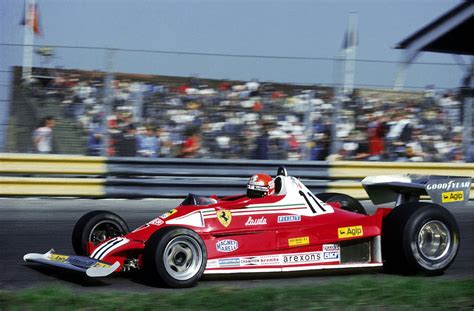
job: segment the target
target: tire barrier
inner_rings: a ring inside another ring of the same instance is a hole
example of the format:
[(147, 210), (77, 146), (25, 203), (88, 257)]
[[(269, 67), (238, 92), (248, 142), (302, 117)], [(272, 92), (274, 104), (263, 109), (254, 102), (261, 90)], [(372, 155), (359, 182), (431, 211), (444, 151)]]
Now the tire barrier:
[[(424, 174), (474, 177), (474, 164), (454, 163), (406, 163), (338, 161), (334, 162), (255, 160), (170, 159), (118, 158), (22, 154), (0, 154), (0, 196), (58, 196), (110, 198), (180, 198), (190, 192), (200, 195), (209, 195), (214, 194), (220, 196), (244, 193), (248, 177), (258, 172), (275, 175), (277, 167), (285, 165), (290, 175), (300, 178), (311, 191), (318, 193), (327, 191), (345, 193), (359, 199), (369, 199), (359, 180), (367, 176), (399, 174)], [(474, 185), (470, 197), (474, 198)]]

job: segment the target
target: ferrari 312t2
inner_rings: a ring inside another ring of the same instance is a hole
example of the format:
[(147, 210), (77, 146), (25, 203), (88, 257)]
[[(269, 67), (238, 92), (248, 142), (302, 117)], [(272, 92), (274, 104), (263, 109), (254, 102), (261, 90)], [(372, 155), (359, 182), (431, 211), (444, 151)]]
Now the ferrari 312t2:
[[(148, 276), (176, 288), (194, 286), (203, 274), (256, 273), (356, 268), (384, 268), (403, 273), (420, 271), (430, 275), (441, 274), (453, 261), (459, 248), (460, 234), (455, 219), (444, 205), (458, 206), (468, 200), (472, 178), (419, 175), (405, 175), (366, 177), (362, 183), (374, 204), (395, 202), (395, 208), (378, 208), (372, 215), (368, 215), (359, 201), (345, 194), (331, 193), (313, 194), (299, 179), (287, 175), (286, 170), (281, 166), (274, 180), (275, 192), (263, 198), (252, 198), (242, 195), (221, 198), (200, 196), (189, 194), (180, 205), (130, 232), (127, 223), (116, 214), (105, 211), (92, 211), (78, 220), (72, 233), (72, 242), (76, 255), (63, 255), (52, 250), (43, 254), (32, 253), (24, 255), (24, 260), (85, 272), (89, 277), (101, 277), (125, 271), (144, 270)], [(420, 196), (430, 196), (432, 202), (419, 201)]]

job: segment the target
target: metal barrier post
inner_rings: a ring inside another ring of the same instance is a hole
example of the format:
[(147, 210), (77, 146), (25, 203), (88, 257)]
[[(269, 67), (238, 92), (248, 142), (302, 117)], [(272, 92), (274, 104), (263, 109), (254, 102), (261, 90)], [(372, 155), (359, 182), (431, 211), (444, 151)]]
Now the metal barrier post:
[(111, 139), (110, 134), (109, 123), (106, 117), (112, 115), (113, 93), (113, 85), (114, 76), (113, 71), (115, 51), (114, 49), (106, 49), (106, 74), (104, 84), (104, 110), (105, 114), (103, 122), (103, 146), (102, 155), (107, 156), (110, 143)]
[(464, 117), (463, 124), (464, 128), (463, 137), (463, 148), (465, 159), (471, 161), (474, 159), (470, 159), (471, 155), (474, 141), (473, 140), (473, 126), (472, 128), (473, 116), (474, 111), (473, 106), (474, 101), (470, 94), (464, 98)]

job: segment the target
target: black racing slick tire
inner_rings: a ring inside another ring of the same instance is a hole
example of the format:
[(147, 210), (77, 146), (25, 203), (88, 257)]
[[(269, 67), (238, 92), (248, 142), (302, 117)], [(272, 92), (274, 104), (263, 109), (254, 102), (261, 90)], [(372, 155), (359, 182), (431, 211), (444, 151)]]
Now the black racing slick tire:
[(95, 245), (111, 238), (126, 235), (130, 231), (126, 222), (119, 216), (114, 213), (106, 211), (93, 211), (83, 215), (76, 223), (72, 235), (72, 242), (75, 253), (81, 256), (88, 256), (89, 254), (88, 246), (90, 241)]
[(389, 272), (408, 274), (420, 272), (426, 275), (441, 275), (451, 265), (457, 254), (460, 243), (460, 235), (457, 223), (453, 215), (445, 208), (437, 204), (418, 202), (410, 202), (397, 207), (383, 220), (382, 235), (382, 248), (385, 270)]
[(177, 227), (169, 227), (158, 231), (153, 234), (146, 243), (144, 253), (144, 268), (147, 275), (154, 283), (161, 281), (166, 285), (173, 288), (185, 288), (195, 286), (202, 275), (205, 269), (207, 262), (207, 251), (204, 243), (197, 233), (189, 229)]
[(342, 209), (348, 211), (365, 215), (368, 215), (365, 209), (359, 201), (348, 195), (339, 193), (320, 193), (316, 195), (317, 198), (326, 203), (339, 203)]

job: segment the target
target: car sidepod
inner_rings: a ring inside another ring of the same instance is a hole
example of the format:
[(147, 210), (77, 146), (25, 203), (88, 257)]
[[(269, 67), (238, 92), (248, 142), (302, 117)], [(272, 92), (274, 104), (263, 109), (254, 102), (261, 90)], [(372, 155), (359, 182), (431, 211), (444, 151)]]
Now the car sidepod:
[(381, 211), (369, 216), (354, 213), (342, 210), (334, 209), (333, 213), (317, 216), (309, 214), (302, 210), (282, 210), (276, 213), (257, 213), (240, 215), (233, 212), (225, 217), (233, 219), (228, 226), (215, 231), (204, 241), (208, 250), (208, 260), (205, 274), (281, 272), (344, 268), (351, 268), (378, 267), (382, 266), (381, 245), (381, 228), (383, 212)]

